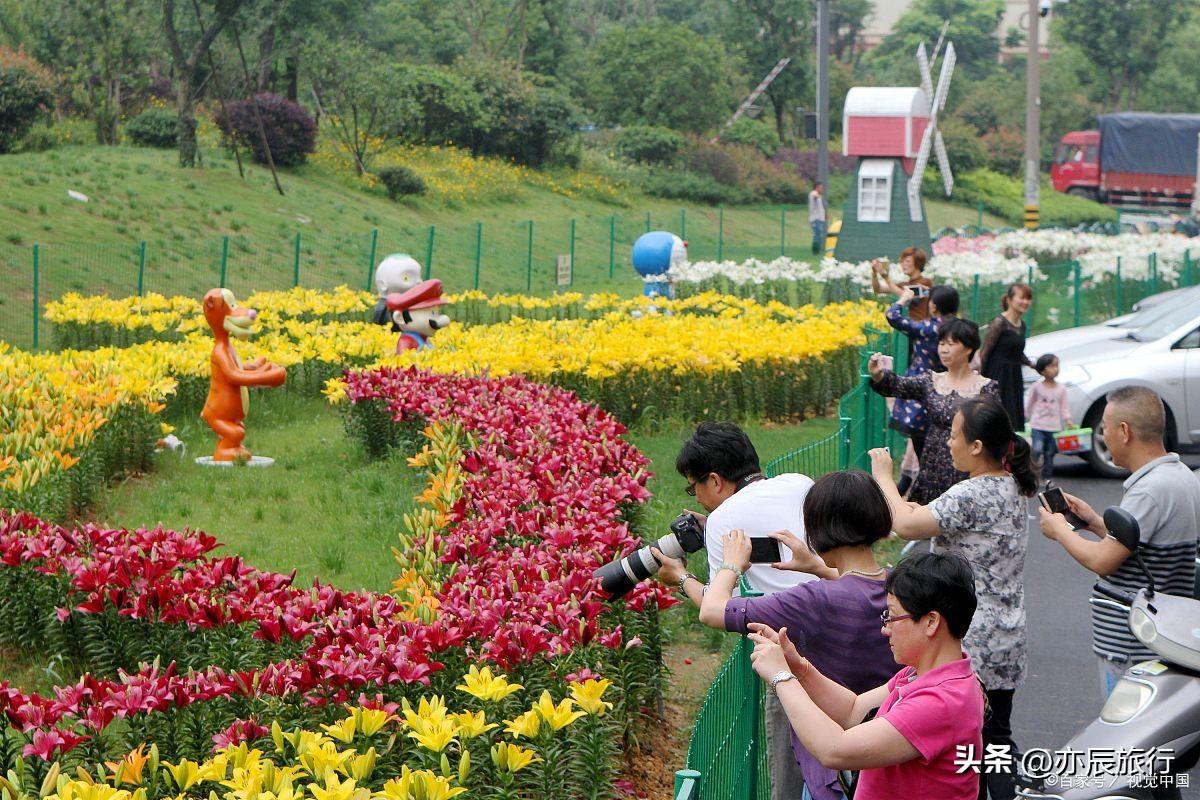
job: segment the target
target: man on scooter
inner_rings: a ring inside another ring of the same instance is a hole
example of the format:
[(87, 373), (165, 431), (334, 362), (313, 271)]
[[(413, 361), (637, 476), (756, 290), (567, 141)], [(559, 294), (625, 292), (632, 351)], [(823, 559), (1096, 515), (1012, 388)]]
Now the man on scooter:
[[(1120, 505), (1138, 519), (1142, 557), (1160, 592), (1188, 597), (1192, 595), (1200, 521), (1200, 479), (1183, 464), (1177, 454), (1167, 452), (1164, 446), (1165, 410), (1159, 395), (1143, 387), (1125, 387), (1109, 394), (1101, 423), (1105, 442), (1116, 465), (1132, 471), (1124, 483), (1125, 494)], [(1041, 509), (1041, 529), (1046, 537), (1058, 541), (1075, 560), (1117, 588), (1136, 591), (1146, 583), (1138, 568), (1127, 560), (1133, 553), (1109, 534), (1101, 516), (1083, 500), (1064, 492), (1069, 509), (1083, 524), (1075, 529), (1063, 514)], [(1127, 666), (1159, 657), (1134, 638), (1129, 629), (1128, 614), (1107, 604), (1092, 604), (1093, 650), (1098, 657), (1103, 693), (1106, 698)], [(1099, 541), (1079, 534), (1084, 530), (1099, 537)], [(1102, 597), (1093, 589), (1093, 597)]]

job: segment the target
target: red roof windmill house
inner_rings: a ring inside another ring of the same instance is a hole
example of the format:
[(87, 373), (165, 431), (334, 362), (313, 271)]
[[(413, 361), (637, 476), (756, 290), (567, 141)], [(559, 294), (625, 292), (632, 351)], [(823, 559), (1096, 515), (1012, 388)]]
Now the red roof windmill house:
[(935, 92), (932, 84), (930, 63), (923, 43), (917, 51), (922, 87), (853, 87), (846, 96), (843, 117), (843, 154), (858, 159), (834, 255), (840, 260), (855, 262), (880, 257), (897, 258), (900, 251), (911, 245), (930, 251), (930, 233), (919, 189), (931, 151), (936, 155), (947, 196), (952, 192), (953, 179), (945, 146), (936, 121), (945, 103), (956, 58), (953, 45), (948, 43)]

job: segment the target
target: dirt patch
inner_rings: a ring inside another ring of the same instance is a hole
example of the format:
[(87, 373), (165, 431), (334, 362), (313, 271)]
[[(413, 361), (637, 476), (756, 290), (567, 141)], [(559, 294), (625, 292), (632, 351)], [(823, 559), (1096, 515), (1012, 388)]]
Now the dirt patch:
[(637, 746), (627, 751), (623, 777), (630, 785), (630, 794), (646, 800), (670, 800), (673, 793), (675, 772), (685, 767), (689, 741), (698, 710), (722, 662), (721, 655), (715, 652), (705, 643), (702, 631), (682, 633), (677, 640), (664, 648), (664, 662), (670, 671), (671, 679), (665, 693), (663, 718), (649, 725), (640, 732)]

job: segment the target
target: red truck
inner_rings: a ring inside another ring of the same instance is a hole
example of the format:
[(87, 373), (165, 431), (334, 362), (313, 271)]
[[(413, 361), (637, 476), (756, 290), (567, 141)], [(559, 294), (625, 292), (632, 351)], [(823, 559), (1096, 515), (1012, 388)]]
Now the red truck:
[(1200, 114), (1117, 113), (1098, 116), (1099, 130), (1069, 132), (1061, 138), (1051, 170), (1051, 181), (1055, 190), (1113, 205), (1162, 206), (1190, 207), (1197, 181), (1197, 157), (1200, 133)]

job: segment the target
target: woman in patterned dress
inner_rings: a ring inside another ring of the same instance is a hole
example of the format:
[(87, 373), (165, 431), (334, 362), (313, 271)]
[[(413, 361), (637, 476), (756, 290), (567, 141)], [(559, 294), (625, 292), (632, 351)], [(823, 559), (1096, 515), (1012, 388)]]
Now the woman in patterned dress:
[[(954, 465), (970, 476), (924, 507), (903, 501), (892, 479), (892, 460), (885, 449), (871, 450), (872, 470), (893, 511), (893, 528), (900, 537), (911, 540), (932, 538), (935, 550), (958, 552), (969, 560), (974, 570), (978, 608), (963, 644), (986, 691), (989, 708), (983, 727), (983, 744), (1005, 746), (1016, 756), (1010, 721), (1015, 690), (1024, 683), (1027, 669), (1023, 573), (1027, 544), (1027, 498), (1036, 493), (1037, 477), (1028, 443), (1014, 431), (1004, 408), (997, 400), (977, 398), (963, 401), (954, 415), (949, 446)], [(979, 796), (1002, 800), (1015, 797), (1011, 774), (984, 774)]]
[(953, 318), (941, 322), (938, 334), (938, 357), (947, 370), (942, 373), (925, 372), (919, 375), (902, 377), (880, 367), (878, 354), (872, 357), (868, 365), (872, 388), (882, 395), (919, 401), (924, 409), (927, 426), (924, 446), (920, 456), (919, 472), (908, 495), (909, 500), (922, 504), (930, 502), (956, 483), (966, 478), (966, 474), (956, 469), (951, 459), (948, 447), (951, 422), (958, 404), (964, 399), (980, 396), (996, 398), (999, 390), (995, 382), (979, 376), (970, 369), (970, 361), (980, 342), (977, 324), (968, 320)]

